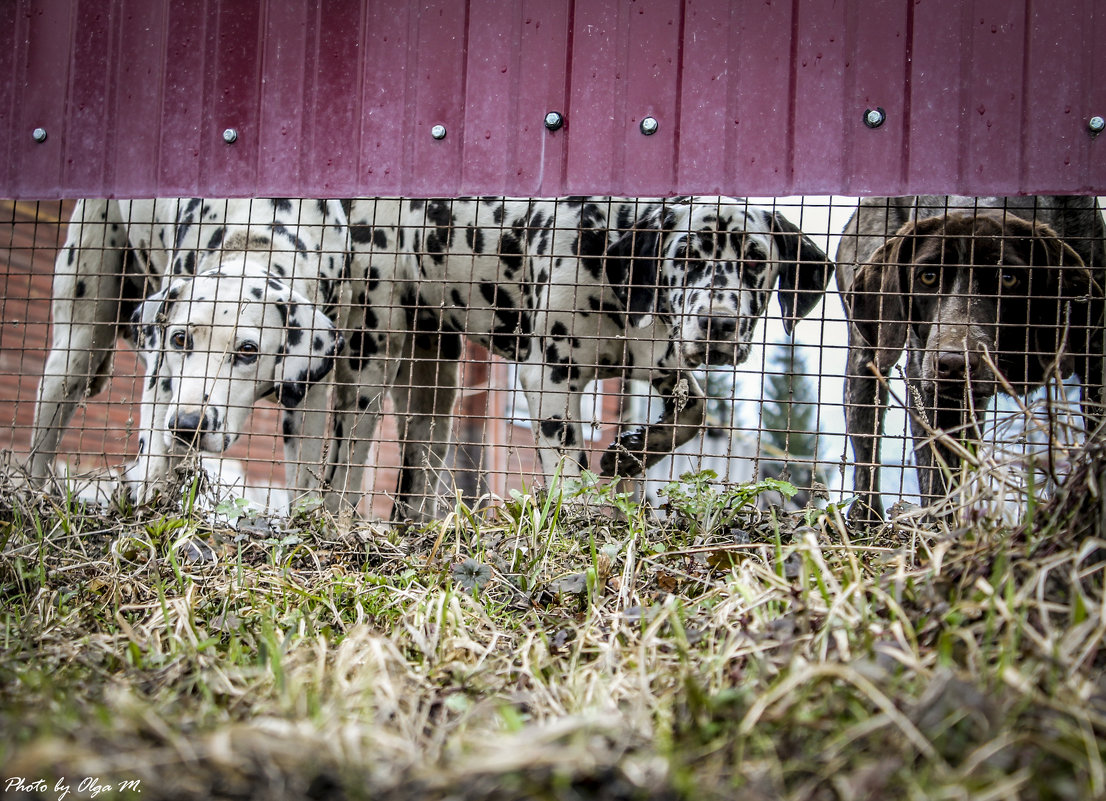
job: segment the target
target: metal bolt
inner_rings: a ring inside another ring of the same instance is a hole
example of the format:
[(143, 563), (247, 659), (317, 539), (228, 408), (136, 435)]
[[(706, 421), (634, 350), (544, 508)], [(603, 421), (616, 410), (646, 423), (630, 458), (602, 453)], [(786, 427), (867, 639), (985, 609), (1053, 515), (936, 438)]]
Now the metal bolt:
[(545, 127), (550, 131), (555, 131), (560, 129), (564, 124), (564, 116), (559, 112), (555, 111), (551, 111), (546, 114), (544, 121)]
[(867, 109), (864, 116), (864, 124), (868, 127), (874, 129), (879, 127), (886, 121), (886, 112), (880, 107), (873, 109)]
[(36, 127), (32, 133), (32, 137), (34, 141), (38, 143), (42, 143), (46, 141), (47, 137), (47, 133), (45, 129), (41, 127)]
[(653, 116), (648, 116), (642, 119), (639, 127), (642, 134), (650, 136), (656, 133), (659, 127), (658, 121)]
[(440, 124), (435, 124), (431, 130), (431, 136), (436, 140), (441, 140), (445, 138), (447, 132), (445, 126)]
[(1106, 127), (1106, 120), (1101, 116), (1095, 115), (1090, 118), (1088, 122), (1088, 129), (1093, 134), (1101, 133)]
[(228, 128), (224, 130), (223, 135), (224, 142), (228, 144), (232, 144), (236, 141), (238, 137), (238, 131), (234, 128)]

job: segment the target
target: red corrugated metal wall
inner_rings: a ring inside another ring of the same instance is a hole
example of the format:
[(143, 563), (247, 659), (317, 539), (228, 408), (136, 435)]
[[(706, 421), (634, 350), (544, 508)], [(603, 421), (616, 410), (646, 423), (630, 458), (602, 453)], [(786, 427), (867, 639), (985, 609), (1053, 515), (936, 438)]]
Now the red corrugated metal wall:
[[(285, 195), (666, 193), (784, 194), (1106, 192), (1105, 143), (1087, 131), (1090, 117), (1106, 114), (1106, 83), (1096, 76), (1096, 44), (1106, 39), (1106, 8), (1091, 0), (852, 0), (808, 2), (797, 0), (366, 0), (7, 0), (0, 10), (0, 195), (19, 198), (95, 195)], [(863, 125), (865, 110), (884, 108), (887, 122), (874, 130)], [(562, 111), (568, 124), (552, 133), (542, 123), (547, 111)], [(643, 136), (638, 125), (647, 114), (659, 122), (655, 135)], [(435, 124), (445, 125), (445, 139), (430, 136)], [(223, 142), (226, 128), (238, 131), (234, 144)]]

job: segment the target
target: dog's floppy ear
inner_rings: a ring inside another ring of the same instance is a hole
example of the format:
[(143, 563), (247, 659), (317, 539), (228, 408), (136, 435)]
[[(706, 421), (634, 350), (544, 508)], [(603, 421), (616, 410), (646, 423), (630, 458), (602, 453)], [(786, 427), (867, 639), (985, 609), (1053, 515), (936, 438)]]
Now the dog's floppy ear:
[(824, 295), (834, 269), (834, 264), (825, 253), (796, 226), (778, 212), (772, 212), (770, 223), (771, 231), (780, 259), (778, 298), (783, 314), (783, 323), (786, 334), (791, 335), (797, 322), (814, 308)]
[(1050, 227), (1041, 223), (1030, 223), (1009, 217), (1004, 223), (1009, 239), (1026, 252), (1020, 254), (1033, 271), (1031, 324), (1033, 329), (1033, 343), (1042, 367), (1046, 372), (1056, 368), (1064, 379), (1075, 373), (1076, 356), (1087, 353), (1090, 328), (1101, 314), (1102, 290), (1076, 251), (1056, 235)]
[(604, 270), (605, 276), (621, 306), (628, 314), (630, 324), (635, 327), (642, 327), (648, 324), (657, 306), (657, 299), (662, 242), (666, 232), (674, 219), (674, 214), (669, 210), (659, 210), (648, 217), (645, 226), (636, 226), (626, 231), (607, 249), (604, 259)]
[(309, 387), (326, 376), (334, 366), (336, 356), (344, 345), (343, 339), (330, 320), (304, 297), (294, 292), (288, 292), (287, 297), (271, 300), (278, 305), (284, 325), (284, 340), (278, 353), (274, 389), (276, 400), (286, 408), (295, 408), (301, 403)]
[(889, 370), (898, 360), (906, 344), (907, 332), (907, 306), (901, 279), (902, 274), (901, 261), (904, 241), (913, 246), (913, 224), (908, 224), (900, 232), (877, 249), (869, 261), (857, 268), (852, 285), (841, 296), (846, 316), (868, 345), (876, 350), (876, 364), (883, 373)]

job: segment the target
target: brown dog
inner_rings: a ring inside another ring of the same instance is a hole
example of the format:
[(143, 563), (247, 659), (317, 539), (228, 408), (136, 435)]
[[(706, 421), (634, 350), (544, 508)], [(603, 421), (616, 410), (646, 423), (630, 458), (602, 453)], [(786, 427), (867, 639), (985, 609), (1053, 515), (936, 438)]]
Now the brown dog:
[[(845, 395), (847, 431), (854, 450), (854, 503), (849, 516), (857, 524), (882, 520), (878, 457), (888, 389), (873, 371), (887, 377), (905, 348), (909, 404), (922, 501), (929, 503), (947, 492), (942, 465), (955, 469), (959, 461), (950, 449), (933, 440), (931, 429), (967, 437), (977, 429), (990, 398), (1009, 389), (1024, 395), (1054, 375), (1079, 375), (1084, 385), (1084, 410), (1091, 420), (1102, 410), (1102, 288), (1086, 264), (1103, 265), (1103, 223), (1093, 198), (1063, 198), (1025, 214), (1025, 209), (949, 211), (949, 199), (903, 207), (899, 199), (867, 200), (848, 225), (838, 251), (839, 289), (851, 325)], [(917, 218), (883, 235), (899, 211)], [(1052, 218), (1071, 233), (1067, 241), (1041, 220)]]

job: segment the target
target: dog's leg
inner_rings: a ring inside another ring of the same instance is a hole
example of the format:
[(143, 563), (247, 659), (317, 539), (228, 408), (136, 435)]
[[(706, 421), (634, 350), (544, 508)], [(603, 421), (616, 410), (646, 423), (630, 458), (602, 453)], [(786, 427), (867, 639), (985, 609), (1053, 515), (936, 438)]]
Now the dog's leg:
[[(336, 371), (336, 412), (333, 419), (333, 436), (330, 443), (329, 470), (326, 479), (326, 508), (334, 513), (357, 508), (363, 494), (364, 472), (370, 448), (378, 426), (388, 388), (394, 384), (407, 337), (394, 319), (389, 319), (381, 331), (356, 334), (350, 338), (351, 355), (339, 359)], [(398, 320), (404, 317), (397, 309)]]
[(919, 492), (923, 506), (931, 506), (949, 493), (953, 488), (952, 482), (959, 471), (961, 459), (957, 452), (934, 437), (943, 434), (957, 440), (975, 440), (985, 420), (985, 409), (975, 408), (974, 414), (963, 405), (949, 406), (947, 400), (939, 398), (934, 390), (922, 382), (917, 382), (908, 392), (915, 461), (918, 473)]
[(846, 429), (854, 454), (853, 490), (855, 499), (848, 513), (848, 519), (854, 525), (864, 527), (882, 523), (884, 512), (880, 482), (881, 461), (880, 450), (888, 400), (887, 386), (872, 373), (876, 361), (874, 349), (858, 344), (861, 338), (850, 330), (850, 344), (846, 366), (845, 401)]
[(1076, 373), (1081, 377), (1080, 392), (1080, 404), (1086, 434), (1089, 439), (1106, 421), (1106, 377), (1104, 373), (1106, 358), (1103, 354), (1106, 347), (1102, 340), (1106, 337), (1106, 329), (1100, 325), (1099, 329), (1090, 331), (1088, 352)]
[[(555, 381), (550, 368), (539, 361), (531, 361), (518, 366), (518, 379), (526, 397), (532, 421), (532, 426), (544, 474), (549, 480), (558, 475), (567, 479), (580, 477), (582, 470), (588, 468), (581, 421), (581, 391), (590, 379), (578, 373), (571, 380)], [(574, 366), (557, 365), (567, 371), (575, 370)], [(541, 359), (540, 355), (531, 358)]]
[(313, 495), (320, 489), (324, 473), (324, 445), (327, 435), (329, 382), (320, 382), (309, 387), (299, 407), (282, 410), (282, 429), (286, 470), (290, 490), (294, 493)]
[(52, 321), (52, 342), (38, 391), (28, 469), (35, 480), (41, 481), (49, 475), (62, 434), (81, 400), (99, 390), (105, 382), (112, 358), (120, 322), (125, 241), (126, 233), (113, 202), (105, 200), (88, 200), (78, 202), (71, 218), (66, 241), (56, 260), (53, 288)]
[(908, 407), (912, 435), (914, 442), (914, 457), (918, 478), (920, 499), (923, 506), (929, 506), (946, 493), (947, 489), (942, 464), (950, 470), (956, 470), (958, 461), (943, 447), (933, 440), (933, 432), (942, 430), (952, 422), (950, 410), (936, 408), (936, 394), (926, 389), (922, 383), (912, 381), (908, 389)]
[[(335, 370), (335, 413), (331, 421), (332, 429), (328, 444), (327, 465), (324, 483), (324, 497), (326, 509), (336, 515), (348, 510), (356, 510), (362, 495), (364, 462), (368, 457), (368, 447), (379, 417), (384, 391), (383, 380), (372, 370), (356, 370), (347, 357), (338, 358)], [(362, 439), (358, 434), (367, 432), (367, 439)]]
[(165, 423), (172, 396), (172, 377), (162, 375), (163, 356), (159, 342), (156, 347), (143, 352), (146, 375), (140, 411), (139, 440), (139, 452), (135, 461), (127, 465), (124, 471), (123, 480), (135, 502), (141, 504), (152, 500), (160, 482), (172, 469), (174, 460), (170, 454), (169, 440), (170, 436)]
[(653, 385), (663, 400), (663, 413), (659, 421), (620, 433), (601, 459), (602, 474), (606, 476), (631, 476), (639, 474), (660, 461), (702, 431), (706, 415), (706, 398), (693, 374), (670, 372), (654, 380)]
[(452, 412), (457, 393), (462, 342), (459, 334), (444, 333), (433, 337), (430, 342), (422, 335), (413, 338), (412, 350), (403, 360), (395, 382), (393, 393), (402, 452), (402, 463), (393, 515), (393, 520), (430, 521), (437, 516), (438, 489), (443, 475), (447, 472), (447, 459), (451, 438)]

